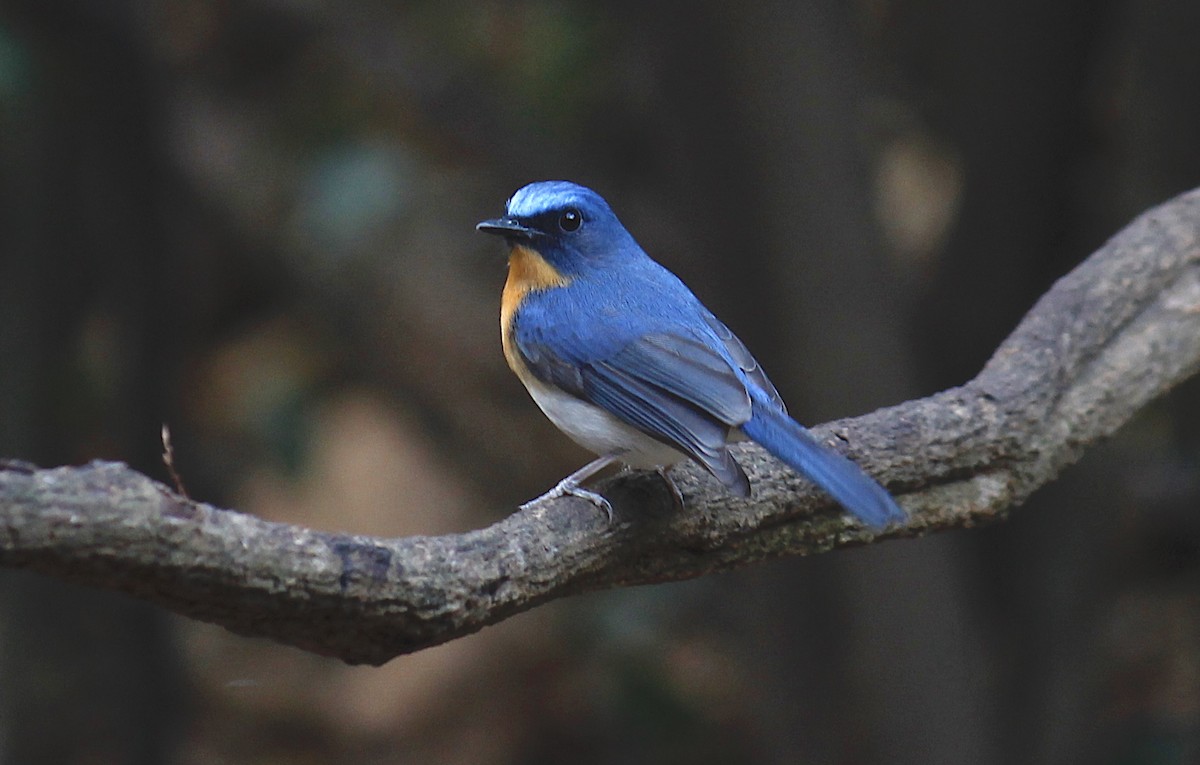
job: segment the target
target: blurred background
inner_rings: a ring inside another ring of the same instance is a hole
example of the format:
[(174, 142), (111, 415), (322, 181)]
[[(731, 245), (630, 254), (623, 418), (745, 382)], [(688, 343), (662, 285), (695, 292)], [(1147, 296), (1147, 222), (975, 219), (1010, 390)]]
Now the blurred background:
[[(752, 347), (801, 421), (815, 423), (928, 394), (971, 378), (1042, 291), (1142, 210), (1200, 183), (1200, 5), (1190, 0), (1128, 2), (927, 0), (660, 3), (251, 0), (5, 0), (0, 5), (0, 455), (50, 465), (116, 458), (163, 480), (158, 429), (170, 424), (181, 478), (194, 497), (277, 520), (370, 535), (442, 534), (488, 525), (589, 458), (545, 421), (501, 360), (497, 322), (503, 247), (472, 229), (526, 181), (566, 177), (599, 189), (647, 249), (676, 272)], [(0, 570), (0, 763), (980, 763), (1200, 763), (1200, 384), (1189, 384), (1155, 405), (1001, 524), (767, 565), (691, 582), (598, 594), (550, 604), (468, 638), (375, 668), (352, 667), (179, 618), (121, 596)]]

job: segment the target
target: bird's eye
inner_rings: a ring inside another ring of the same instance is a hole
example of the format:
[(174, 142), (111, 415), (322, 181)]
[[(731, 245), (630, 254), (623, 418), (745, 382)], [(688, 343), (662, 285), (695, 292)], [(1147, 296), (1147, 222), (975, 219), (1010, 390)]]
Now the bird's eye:
[(560, 217), (558, 223), (561, 230), (568, 233), (573, 232), (579, 229), (583, 221), (581, 213), (573, 207), (563, 212)]

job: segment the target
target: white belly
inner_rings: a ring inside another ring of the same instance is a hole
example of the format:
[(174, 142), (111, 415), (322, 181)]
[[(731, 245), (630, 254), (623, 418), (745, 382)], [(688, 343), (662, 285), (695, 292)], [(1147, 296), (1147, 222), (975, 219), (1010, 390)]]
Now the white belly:
[(644, 469), (669, 466), (685, 459), (684, 454), (650, 437), (600, 408), (538, 381), (530, 375), (529, 380), (524, 380), (532, 397), (542, 411), (556, 426), (577, 443), (598, 455), (619, 455), (619, 460), (632, 467)]

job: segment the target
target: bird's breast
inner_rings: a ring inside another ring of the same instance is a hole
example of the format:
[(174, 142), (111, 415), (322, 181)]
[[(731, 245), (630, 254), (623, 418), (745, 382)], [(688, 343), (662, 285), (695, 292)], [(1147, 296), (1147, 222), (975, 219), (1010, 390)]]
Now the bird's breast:
[(508, 275), (502, 294), (500, 318), (503, 351), (508, 364), (528, 388), (532, 375), (517, 349), (514, 336), (516, 318), (523, 302), (530, 293), (564, 286), (569, 283), (569, 278), (563, 275), (538, 252), (526, 246), (514, 245), (509, 253)]

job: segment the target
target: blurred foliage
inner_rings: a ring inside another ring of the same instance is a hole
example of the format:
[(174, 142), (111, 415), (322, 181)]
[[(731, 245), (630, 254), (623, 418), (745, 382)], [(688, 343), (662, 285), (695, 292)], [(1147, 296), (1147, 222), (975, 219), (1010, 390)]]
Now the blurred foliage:
[[(472, 228), (526, 181), (562, 176), (597, 186), (653, 255), (675, 270), (748, 342), (802, 420), (847, 415), (956, 384), (972, 374), (1043, 290), (1131, 217), (1200, 179), (1199, 5), (1183, 0), (987, 4), (944, 0), (780, 3), (386, 2), (12, 0), (0, 8), (0, 455), (51, 463), (117, 457), (160, 477), (158, 428), (171, 425), (178, 467), (194, 496), (269, 518), (364, 534), (436, 534), (475, 528), (540, 491), (586, 459), (543, 419), (502, 363), (495, 325), (504, 256)], [(1010, 518), (992, 528), (771, 565), (696, 582), (592, 595), (543, 607), (479, 634), (378, 668), (356, 668), (167, 617), (146, 605), (12, 572), (0, 572), (0, 762), (940, 763), (1189, 763), (1200, 749), (1200, 382), (1166, 398)]]

